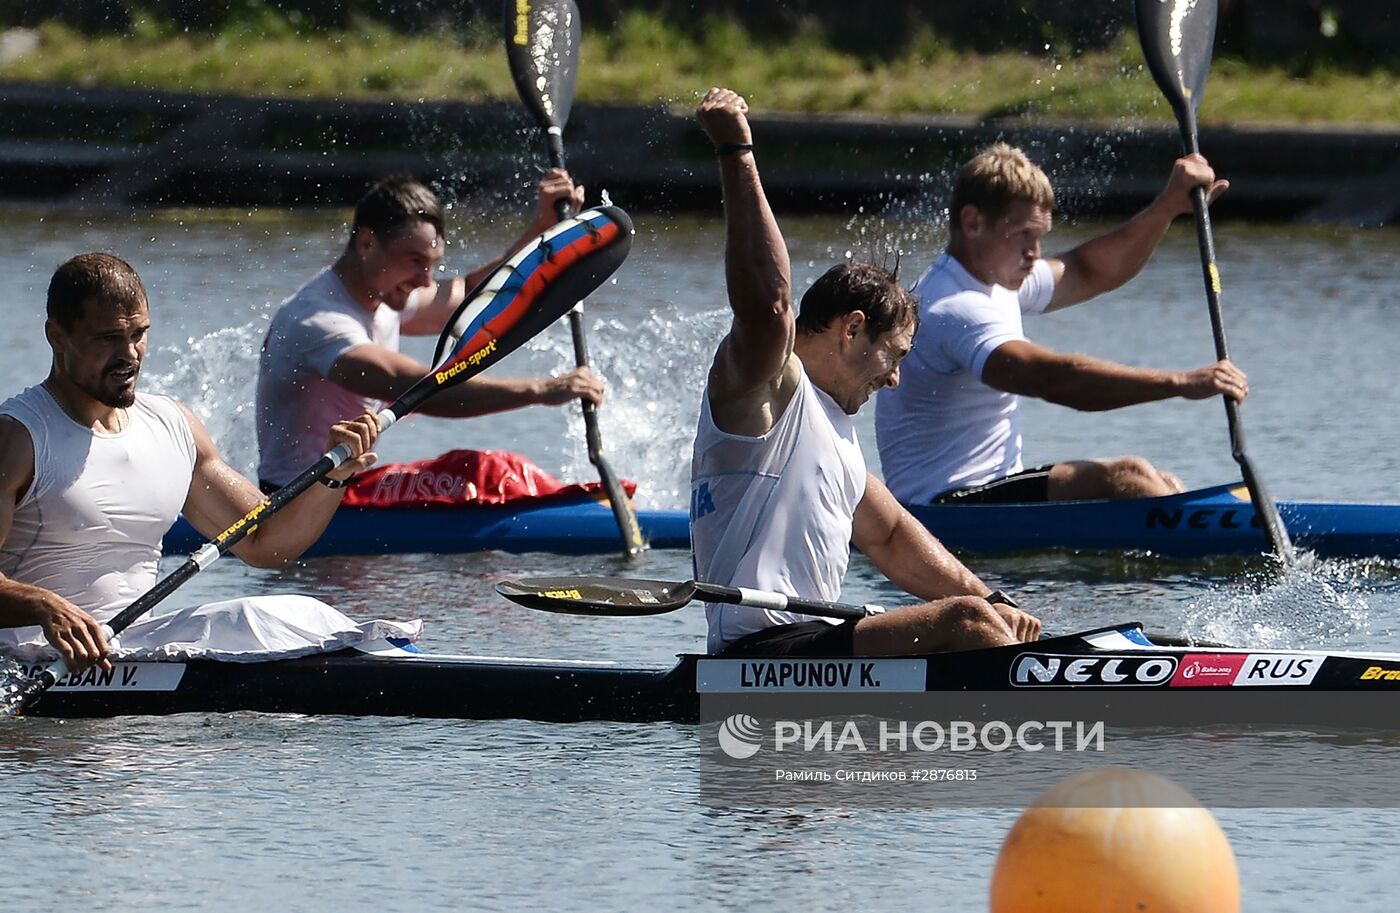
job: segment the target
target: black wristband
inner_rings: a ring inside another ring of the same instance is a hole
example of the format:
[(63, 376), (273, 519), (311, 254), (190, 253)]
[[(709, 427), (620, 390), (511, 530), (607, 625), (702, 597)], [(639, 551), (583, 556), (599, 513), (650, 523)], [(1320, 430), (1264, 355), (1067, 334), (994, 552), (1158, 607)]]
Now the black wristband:
[(990, 604), (1001, 604), (1006, 605), (1012, 608), (1020, 608), (1018, 603), (1002, 590), (998, 589), (993, 591), (983, 598)]
[(318, 481), (323, 485), (331, 489), (336, 490), (344, 488), (353, 480), (354, 475), (344, 480), (334, 480), (326, 476), (322, 476)]
[(721, 156), (735, 154), (747, 151), (751, 153), (754, 147), (752, 143), (724, 143), (716, 146), (716, 155)]

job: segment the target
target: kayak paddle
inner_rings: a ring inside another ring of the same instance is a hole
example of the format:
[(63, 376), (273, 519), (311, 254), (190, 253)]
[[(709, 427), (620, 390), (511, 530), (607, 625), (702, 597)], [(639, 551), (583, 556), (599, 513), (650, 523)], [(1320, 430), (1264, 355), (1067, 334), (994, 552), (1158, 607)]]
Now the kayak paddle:
[(842, 619), (857, 619), (884, 612), (883, 608), (873, 605), (860, 606), (794, 597), (774, 592), (724, 586), (692, 580), (680, 583), (626, 578), (590, 577), (538, 577), (499, 582), (495, 588), (499, 594), (523, 606), (554, 613), (622, 617), (645, 616), (670, 613), (698, 600)]
[[(500, 595), (525, 607), (561, 614), (618, 617), (652, 616), (674, 612), (698, 600), (849, 620), (885, 613), (885, 608), (872, 604), (858, 605), (806, 599), (775, 592), (729, 587), (697, 581), (671, 582), (625, 578), (593, 577), (536, 577), (498, 582), (495, 588)], [(1225, 644), (1182, 636), (1153, 633), (1148, 638), (1159, 646), (1209, 647), (1226, 648)]]
[[(377, 416), (383, 432), (437, 393), (477, 375), (528, 341), (564, 314), (576, 300), (592, 291), (615, 271), (629, 252), (633, 233), (631, 219), (620, 209), (612, 206), (589, 210), (556, 225), (512, 256), (469, 294), (448, 322), (440, 338), (432, 370)], [(105, 624), (105, 634), (110, 640), (201, 571), (210, 566), (267, 519), (349, 457), (349, 449), (343, 444), (322, 456), (314, 465), (272, 494), (218, 536), (190, 555), (181, 565)], [(61, 660), (51, 664), (20, 688), (8, 706), (22, 706), (53, 686), (67, 669)]]
[[(545, 131), (551, 164), (560, 169), (566, 167), (562, 135), (570, 113), (577, 74), (577, 61), (581, 35), (579, 15), (575, 0), (504, 0), (504, 34), (507, 59), (519, 96), (538, 125)], [(596, 406), (585, 398), (582, 405), (589, 460), (597, 470), (621, 534), (624, 558), (635, 558), (646, 546), (632, 505), (604, 454)], [(587, 367), (590, 361), (582, 321), (582, 297), (568, 315), (577, 367)], [(557, 206), (560, 219), (570, 217), (570, 203), (562, 199)]]
[[(1187, 154), (1200, 153), (1196, 117), (1209, 71), (1217, 17), (1217, 0), (1135, 0), (1139, 36), (1144, 56), (1156, 83), (1173, 108)], [(1289, 568), (1297, 564), (1292, 542), (1275, 504), (1247, 453), (1238, 404), (1227, 395), (1224, 399), (1232, 449), (1272, 550)], [(1228, 359), (1228, 354), (1220, 302), (1221, 281), (1216, 263), (1206, 189), (1196, 186), (1193, 195), (1195, 221), (1217, 358)]]

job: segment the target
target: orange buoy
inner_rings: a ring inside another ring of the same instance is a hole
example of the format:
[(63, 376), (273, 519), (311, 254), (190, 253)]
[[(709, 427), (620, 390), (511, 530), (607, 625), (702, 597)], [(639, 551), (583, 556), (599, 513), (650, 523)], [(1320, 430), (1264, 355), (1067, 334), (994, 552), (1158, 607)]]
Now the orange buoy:
[(1050, 789), (1020, 816), (1003, 843), (992, 879), (990, 913), (1239, 913), (1240, 889), (1234, 854), (1213, 816), (1194, 797), (1170, 781), (1153, 773), (1112, 767), (1071, 776)]

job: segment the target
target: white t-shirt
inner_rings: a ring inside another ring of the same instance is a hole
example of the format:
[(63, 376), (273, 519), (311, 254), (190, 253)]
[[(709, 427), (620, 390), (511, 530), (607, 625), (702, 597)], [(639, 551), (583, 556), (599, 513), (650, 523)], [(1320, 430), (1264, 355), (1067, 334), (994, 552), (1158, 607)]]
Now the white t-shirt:
[[(34, 479), (16, 506), (12, 526), (0, 550), (0, 574), (55, 592), (102, 621), (109, 619), (155, 584), (162, 539), (177, 517), (188, 497), (196, 456), (193, 434), (179, 405), (169, 397), (140, 394), (127, 410), (128, 426), (116, 433), (99, 433), (72, 420), (43, 385), (37, 385), (0, 404), (0, 415), (12, 416), (26, 427), (34, 449)], [(0, 645), (42, 640), (42, 631), (36, 626), (0, 630)]]
[(982, 371), (991, 352), (1008, 341), (1023, 340), (1022, 315), (1043, 313), (1055, 289), (1049, 262), (1040, 259), (1017, 291), (983, 283), (971, 275), (954, 257), (944, 252), (914, 286), (922, 318), (909, 355), (902, 361), (900, 386), (880, 390), (876, 403), (876, 434), (886, 484), (902, 503), (924, 504), (947, 490), (981, 485), (1023, 469), (1019, 397), (982, 383)]
[[(854, 513), (865, 492), (867, 471), (852, 421), (829, 395), (814, 387), (803, 370), (796, 392), (773, 428), (760, 438), (730, 434), (717, 429), (710, 408), (708, 387), (703, 396), (692, 464), (691, 533), (696, 579), (733, 587), (746, 587), (837, 602), (849, 558)], [(814, 620), (837, 621), (789, 612), (708, 603), (708, 650), (714, 654), (745, 635), (777, 625)]]
[(327, 267), (307, 282), (283, 303), (274, 317), (262, 345), (256, 399), (256, 419), (259, 450), (258, 479), (283, 486), (323, 456), (328, 431), (335, 422), (354, 417), (365, 410), (378, 411), (384, 404), (346, 389), (328, 378), (332, 366), (344, 353), (359, 345), (373, 343), (398, 351), (400, 321), (410, 315), (413, 304), (401, 314), (381, 303), (371, 314), (353, 300), (335, 271)]

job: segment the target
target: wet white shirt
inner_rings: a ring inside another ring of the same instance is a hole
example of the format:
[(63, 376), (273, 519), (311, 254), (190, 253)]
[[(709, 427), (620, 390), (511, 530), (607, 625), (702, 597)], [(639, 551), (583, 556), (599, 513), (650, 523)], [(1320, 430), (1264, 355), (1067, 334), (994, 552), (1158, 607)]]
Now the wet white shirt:
[(981, 380), (987, 357), (1004, 343), (1023, 339), (1022, 316), (1045, 312), (1055, 288), (1050, 263), (1039, 259), (1018, 290), (982, 283), (945, 251), (912, 289), (920, 305), (920, 324), (909, 355), (902, 361), (899, 387), (881, 389), (876, 398), (876, 433), (885, 483), (902, 503), (925, 504), (946, 490), (976, 486), (1019, 472), (1023, 467), (1019, 396), (993, 388)]
[[(708, 387), (703, 398), (692, 463), (691, 533), (696, 579), (733, 587), (745, 587), (837, 602), (849, 560), (854, 513), (865, 492), (867, 471), (852, 421), (829, 395), (814, 387), (803, 370), (796, 392), (773, 428), (760, 438), (730, 434), (717, 429), (710, 408)], [(814, 620), (837, 621), (789, 612), (728, 605), (708, 604), (708, 651), (717, 652), (745, 635), (776, 625)]]
[[(43, 385), (35, 385), (0, 405), (0, 413), (15, 418), (26, 427), (34, 447), (34, 479), (16, 506), (11, 530), (0, 548), (0, 571), (11, 579), (52, 590), (100, 620), (109, 619), (155, 583), (162, 539), (188, 497), (196, 456), (192, 431), (178, 404), (169, 397), (141, 394), (127, 411), (128, 425), (117, 433), (99, 433), (72, 420)], [(0, 630), (0, 644), (42, 639), (40, 628), (33, 626)]]

